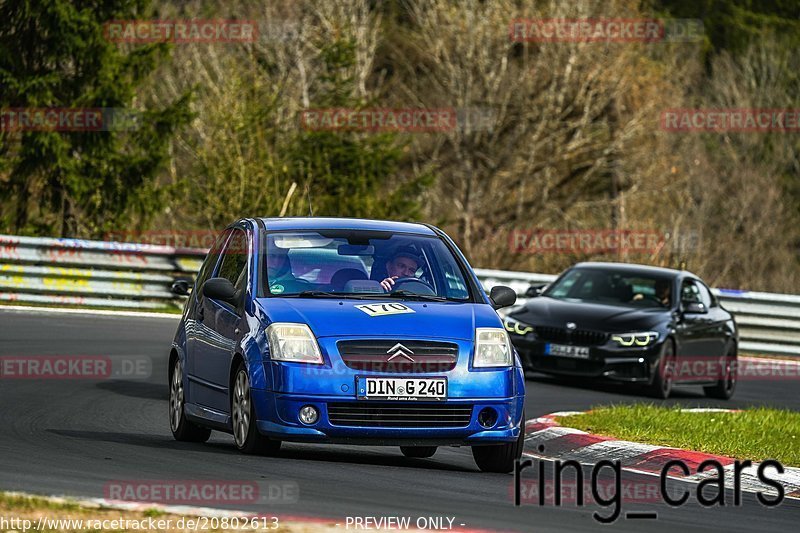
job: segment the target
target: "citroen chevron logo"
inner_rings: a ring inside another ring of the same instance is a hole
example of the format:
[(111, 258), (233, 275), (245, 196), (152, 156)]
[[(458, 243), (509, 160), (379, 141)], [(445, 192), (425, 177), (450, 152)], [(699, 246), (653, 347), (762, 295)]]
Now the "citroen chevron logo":
[(412, 362), (416, 362), (411, 356), (414, 352), (400, 343), (398, 343), (389, 349), (386, 353), (391, 355), (387, 361), (387, 363), (398, 357), (403, 357)]

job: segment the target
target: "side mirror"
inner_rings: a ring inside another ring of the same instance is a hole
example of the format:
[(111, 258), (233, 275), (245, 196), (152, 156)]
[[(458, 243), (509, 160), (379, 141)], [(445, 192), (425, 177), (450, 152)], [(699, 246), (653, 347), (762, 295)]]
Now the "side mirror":
[(233, 304), (235, 303), (236, 290), (231, 282), (224, 278), (210, 278), (202, 285), (202, 292), (203, 296), (213, 299)]
[(514, 290), (506, 286), (501, 286), (499, 285), (492, 288), (489, 295), (490, 300), (494, 309), (499, 309), (513, 305), (516, 301), (517, 296)]
[(708, 313), (708, 310), (704, 304), (700, 302), (682, 302), (682, 309), (684, 313), (695, 314), (704, 314)]
[(532, 285), (526, 290), (525, 295), (528, 297), (538, 297), (542, 293), (546, 286), (546, 284), (539, 284), (537, 285)]
[(174, 294), (180, 296), (188, 296), (190, 293), (190, 281), (183, 279), (178, 279), (171, 284), (170, 291)]

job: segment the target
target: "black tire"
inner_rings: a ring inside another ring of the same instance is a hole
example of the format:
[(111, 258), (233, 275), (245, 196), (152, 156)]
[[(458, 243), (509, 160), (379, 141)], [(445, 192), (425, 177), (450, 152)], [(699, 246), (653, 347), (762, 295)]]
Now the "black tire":
[(435, 454), (437, 450), (437, 446), (400, 446), (400, 450), (405, 457), (414, 458), (430, 458)]
[(472, 451), (473, 457), (479, 469), (484, 472), (504, 473), (508, 473), (513, 471), (516, 461), (521, 458), (524, 443), (525, 433), (525, 417), (523, 412), (519, 438), (513, 442), (494, 445), (476, 446), (472, 446)]
[(733, 396), (738, 379), (737, 353), (735, 345), (729, 351), (725, 358), (725, 373), (722, 378), (715, 385), (704, 387), (705, 395), (710, 398), (725, 400), (729, 400)]
[(674, 343), (670, 338), (664, 342), (657, 366), (656, 372), (652, 379), (651, 383), (648, 390), (650, 396), (660, 399), (667, 399), (672, 391), (674, 383), (674, 376), (676, 360)]
[(267, 455), (276, 453), (281, 448), (281, 441), (268, 438), (260, 433), (257, 428), (255, 410), (250, 396), (249, 377), (244, 364), (240, 364), (236, 371), (230, 395), (231, 403), (231, 422), (235, 444), (238, 450), (246, 454)]
[(174, 438), (179, 441), (190, 442), (206, 442), (209, 438), (211, 433), (211, 429), (199, 426), (187, 420), (184, 411), (185, 401), (183, 383), (183, 366), (180, 358), (176, 358), (170, 376), (170, 393), (169, 404), (170, 426)]

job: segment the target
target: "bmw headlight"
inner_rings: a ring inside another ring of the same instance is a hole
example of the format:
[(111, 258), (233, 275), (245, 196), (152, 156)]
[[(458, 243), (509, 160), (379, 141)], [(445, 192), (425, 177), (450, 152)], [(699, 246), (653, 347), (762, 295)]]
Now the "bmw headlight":
[(308, 325), (297, 323), (273, 323), (266, 328), (266, 334), (269, 341), (270, 351), (272, 360), (318, 364), (323, 364), (321, 353), (316, 340)]
[(505, 330), (512, 334), (523, 336), (533, 331), (534, 329), (532, 326), (522, 323), (510, 317), (506, 317), (503, 321), (503, 323)]
[(620, 347), (646, 347), (656, 342), (659, 338), (659, 332), (648, 331), (646, 332), (640, 332), (617, 334), (612, 335), (611, 339), (617, 343)]
[(513, 366), (513, 352), (508, 334), (502, 328), (476, 328), (476, 339), (473, 357), (473, 367), (477, 368), (494, 367), (508, 367)]

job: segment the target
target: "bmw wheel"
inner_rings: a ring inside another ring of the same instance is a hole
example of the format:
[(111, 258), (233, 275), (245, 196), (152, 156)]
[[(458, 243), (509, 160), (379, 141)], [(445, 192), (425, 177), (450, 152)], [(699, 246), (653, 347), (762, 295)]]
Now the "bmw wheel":
[(278, 451), (282, 441), (270, 439), (260, 434), (257, 428), (255, 413), (251, 396), (249, 382), (249, 377), (244, 364), (240, 364), (237, 370), (231, 397), (231, 417), (234, 440), (237, 448), (242, 452), (248, 454), (270, 454)]
[(725, 357), (724, 369), (724, 373), (720, 380), (713, 386), (704, 387), (705, 395), (711, 398), (726, 400), (730, 399), (734, 392), (737, 382), (737, 357), (736, 348), (733, 346)]
[(658, 362), (656, 372), (652, 379), (649, 389), (650, 396), (660, 399), (667, 399), (670, 395), (673, 387), (676, 361), (675, 350), (674, 345), (671, 339), (667, 339), (664, 344)]
[(212, 430), (197, 425), (187, 420), (184, 411), (185, 402), (183, 382), (183, 365), (180, 358), (176, 358), (172, 371), (170, 379), (170, 396), (169, 400), (170, 422), (171, 430), (175, 439), (179, 441), (196, 442), (204, 442), (208, 440)]

